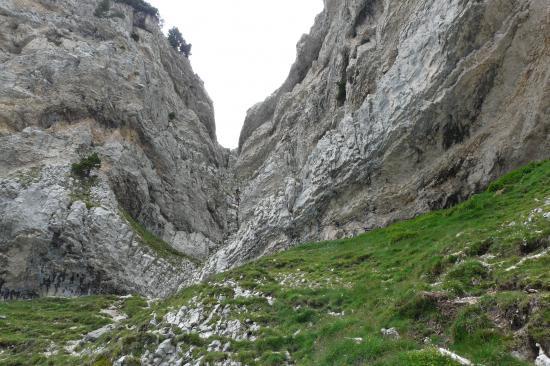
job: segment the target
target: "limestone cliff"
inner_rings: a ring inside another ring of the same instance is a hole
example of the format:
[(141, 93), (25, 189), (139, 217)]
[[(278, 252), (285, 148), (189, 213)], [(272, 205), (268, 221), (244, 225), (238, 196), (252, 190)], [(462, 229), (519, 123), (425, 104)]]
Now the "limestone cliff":
[[(194, 74), (188, 61), (169, 46), (159, 27), (157, 18), (119, 2), (113, 2), (108, 12), (98, 14), (99, 1), (56, 0), (0, 0), (0, 293), (6, 298), (42, 295), (74, 295), (99, 292), (137, 292), (154, 296), (171, 294), (196, 270), (196, 264), (184, 256), (156, 252), (131, 227), (124, 216), (166, 241), (179, 252), (199, 260), (204, 258), (223, 241), (227, 225), (225, 193), (221, 186), (230, 154), (216, 143), (213, 107), (200, 79)], [(70, 166), (94, 151), (102, 158), (102, 167), (95, 178), (83, 181), (71, 175)]]
[[(526, 162), (550, 157), (550, 18), (548, 0), (325, 0), (325, 9), (317, 18), (310, 34), (299, 40), (297, 58), (284, 85), (263, 102), (250, 109), (242, 131), (237, 156), (220, 147), (216, 141), (212, 103), (187, 60), (170, 48), (158, 25), (158, 19), (121, 0), (112, 2), (110, 10), (98, 12), (100, 0), (0, 0), (0, 295), (5, 298), (113, 292), (137, 292), (151, 296), (166, 296), (187, 283), (249, 260), (303, 242), (349, 236), (462, 201), (500, 175)], [(97, 152), (103, 165), (89, 180), (71, 174), (71, 164)]]
[(550, 7), (547, 0), (415, 0), (399, 1), (377, 0), (325, 0), (325, 11), (318, 16), (310, 34), (302, 38), (298, 45), (298, 56), (284, 85), (266, 100), (250, 109), (241, 136), (235, 172), (241, 195), (239, 214), (240, 228), (225, 248), (210, 260), (205, 273), (214, 272), (258, 256), (302, 242), (352, 236), (383, 225), (456, 203), (485, 187), (490, 180), (526, 162), (550, 157), (550, 42)]

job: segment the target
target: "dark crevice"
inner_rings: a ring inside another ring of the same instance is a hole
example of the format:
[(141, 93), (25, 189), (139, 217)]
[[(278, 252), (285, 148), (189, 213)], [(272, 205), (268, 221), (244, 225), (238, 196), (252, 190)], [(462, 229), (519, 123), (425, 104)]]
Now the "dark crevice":
[(346, 101), (347, 97), (347, 69), (349, 65), (350, 60), (349, 59), (349, 50), (345, 49), (342, 54), (342, 59), (343, 61), (340, 81), (337, 83), (338, 89), (337, 94), (337, 98), (336, 96), (338, 106), (340, 107), (344, 105)]

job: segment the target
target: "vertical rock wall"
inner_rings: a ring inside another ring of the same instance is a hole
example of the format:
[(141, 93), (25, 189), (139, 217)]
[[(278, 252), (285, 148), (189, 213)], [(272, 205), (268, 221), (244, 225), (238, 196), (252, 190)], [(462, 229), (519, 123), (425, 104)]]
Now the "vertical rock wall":
[(550, 73), (549, 9), (547, 0), (421, 0), (390, 1), (386, 0), (325, 0), (325, 11), (318, 16), (310, 34), (302, 38), (298, 45), (298, 56), (284, 85), (266, 100), (250, 109), (241, 136), (235, 172), (241, 193), (240, 229), (226, 247), (210, 260), (205, 272), (210, 273), (298, 243), (350, 236), (431, 210), (449, 206), (484, 188), (491, 179), (530, 161), (550, 157), (550, 99), (548, 78)]
[[(213, 107), (200, 79), (194, 74), (188, 61), (169, 46), (155, 18), (124, 4), (113, 2), (108, 12), (97, 14), (99, 1), (54, 0), (1, 0), (0, 5), (0, 264), (0, 293), (5, 297), (48, 295), (74, 295), (98, 292), (134, 291), (157, 296), (172, 293), (196, 270), (196, 262), (205, 258), (222, 243), (226, 230), (226, 193), (222, 186), (230, 154), (216, 143)], [(79, 179), (70, 173), (70, 165), (95, 152), (102, 158), (102, 167), (92, 179)], [(164, 241), (175, 250), (159, 250), (129, 225), (124, 216)]]

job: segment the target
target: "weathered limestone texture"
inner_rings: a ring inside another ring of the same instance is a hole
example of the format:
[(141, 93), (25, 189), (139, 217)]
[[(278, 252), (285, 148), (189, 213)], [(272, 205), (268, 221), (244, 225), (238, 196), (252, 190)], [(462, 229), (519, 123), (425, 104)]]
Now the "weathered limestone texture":
[[(99, 292), (137, 292), (153, 296), (169, 295), (196, 271), (197, 265), (182, 255), (162, 255), (148, 246), (131, 228), (123, 217), (123, 210), (151, 232), (188, 257), (203, 259), (222, 244), (226, 230), (226, 194), (221, 185), (225, 178), (230, 153), (217, 144), (212, 104), (200, 80), (193, 72), (188, 61), (169, 46), (155, 18), (136, 11), (130, 6), (113, 2), (110, 11), (102, 16), (93, 15), (99, 1), (55, 0), (0, 0), (0, 298), (29, 297), (40, 295), (75, 295)], [(90, 182), (72, 177), (69, 165), (94, 152), (102, 158), (102, 168)]]
[(550, 9), (548, 0), (403, 0), (325, 0), (325, 11), (318, 16), (310, 34), (302, 38), (298, 45), (298, 57), (285, 84), (266, 100), (250, 109), (242, 132), (235, 172), (241, 195), (239, 214), (240, 229), (220, 252), (210, 260), (204, 273), (215, 272), (253, 258), (303, 242), (352, 236), (373, 228), (456, 203), (485, 187), (490, 180), (529, 161), (550, 157), (550, 90), (548, 80), (550, 72)]

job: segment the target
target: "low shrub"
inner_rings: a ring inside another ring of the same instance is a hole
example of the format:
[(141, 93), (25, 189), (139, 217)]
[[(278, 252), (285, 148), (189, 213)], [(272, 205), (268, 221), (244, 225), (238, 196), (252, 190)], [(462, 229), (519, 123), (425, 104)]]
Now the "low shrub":
[(80, 162), (72, 164), (71, 169), (72, 173), (77, 176), (81, 178), (89, 178), (90, 174), (93, 169), (99, 169), (101, 166), (101, 161), (97, 153), (94, 153), (83, 159)]
[(181, 54), (188, 58), (191, 54), (192, 45), (186, 42), (181, 33), (177, 27), (174, 27), (169, 30), (167, 39), (172, 47)]

